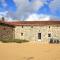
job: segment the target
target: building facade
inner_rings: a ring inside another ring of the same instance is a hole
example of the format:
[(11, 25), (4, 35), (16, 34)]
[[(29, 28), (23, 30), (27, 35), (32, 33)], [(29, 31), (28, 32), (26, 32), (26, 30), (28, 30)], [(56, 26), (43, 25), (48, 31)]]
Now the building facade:
[[(55, 39), (59, 39), (60, 40), (60, 21), (19, 21), (19, 22), (7, 22), (7, 23), (4, 22), (4, 23), (9, 25), (9, 27), (7, 27), (5, 26), (6, 28), (5, 28), (2, 30), (3, 31), (3, 33), (2, 32), (0, 33), (0, 38), (1, 38), (1, 36), (5, 39), (5, 38), (9, 38), (10, 39), (10, 38), (13, 38), (13, 39), (22, 39), (22, 40), (29, 40), (29, 41), (41, 41), (41, 42), (49, 42), (50, 38), (55, 38)], [(12, 26), (14, 26), (13, 28)], [(9, 28), (7, 29), (7, 28)], [(1, 35), (1, 34), (3, 34)], [(1, 30), (0, 31), (1, 31)], [(3, 35), (3, 36), (2, 36)]]
[(14, 23), (15, 27), (15, 34), (14, 32), (15, 36), (15, 39), (23, 39), (31, 41), (38, 41), (45, 42), (49, 42), (50, 38), (53, 38), (60, 39), (60, 21), (20, 21), (22, 22), (18, 22)]

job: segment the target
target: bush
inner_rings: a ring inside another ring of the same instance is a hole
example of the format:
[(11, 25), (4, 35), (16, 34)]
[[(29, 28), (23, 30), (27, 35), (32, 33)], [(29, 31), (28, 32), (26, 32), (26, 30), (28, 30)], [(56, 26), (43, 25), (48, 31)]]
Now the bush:
[(10, 42), (7, 40), (1, 40), (1, 42), (6, 43)]
[(9, 40), (5, 39), (6, 40), (0, 40), (1, 42), (5, 43), (14, 42), (18, 43), (29, 42), (28, 40), (24, 40), (18, 39), (13, 39)]
[(4, 43), (15, 42), (12, 40), (3, 39), (5, 40), (2, 40), (0, 41)]
[(15, 42), (18, 43), (29, 42), (28, 40), (22, 40), (16, 39)]

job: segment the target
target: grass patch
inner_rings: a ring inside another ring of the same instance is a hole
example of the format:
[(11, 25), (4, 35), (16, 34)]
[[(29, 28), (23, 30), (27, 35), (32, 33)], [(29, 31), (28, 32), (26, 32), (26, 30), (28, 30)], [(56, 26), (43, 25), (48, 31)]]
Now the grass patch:
[(4, 43), (8, 43), (12, 42), (19, 43), (30, 42), (27, 40), (17, 39), (13, 39), (9, 40), (8, 39), (4, 40), (0, 40), (0, 41)]
[(20, 40), (18, 39), (14, 41), (17, 43), (29, 42), (28, 40)]

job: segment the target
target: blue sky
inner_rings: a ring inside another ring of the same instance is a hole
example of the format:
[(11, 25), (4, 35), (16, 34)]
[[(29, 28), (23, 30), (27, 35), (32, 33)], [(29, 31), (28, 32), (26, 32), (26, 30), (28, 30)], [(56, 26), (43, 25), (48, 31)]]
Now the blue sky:
[(29, 18), (27, 17), (33, 14), (35, 14), (42, 15), (40, 14), (51, 16), (51, 17), (60, 19), (60, 1), (58, 0), (0, 0), (0, 12), (4, 12), (3, 13), (7, 11), (6, 16), (9, 16), (16, 19), (23, 19), (21, 20), (25, 19)]
[[(14, 12), (15, 10), (16, 12), (16, 6), (13, 0), (6, 0), (3, 2), (4, 1), (0, 0), (0, 11), (5, 11), (10, 10)], [(5, 3), (7, 6), (4, 6), (4, 2)]]

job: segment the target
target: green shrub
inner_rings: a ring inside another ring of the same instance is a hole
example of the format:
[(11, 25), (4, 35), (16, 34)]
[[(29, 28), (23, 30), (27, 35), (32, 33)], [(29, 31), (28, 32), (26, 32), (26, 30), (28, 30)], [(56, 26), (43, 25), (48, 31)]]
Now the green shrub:
[(5, 40), (0, 40), (1, 42), (5, 43), (14, 42), (18, 43), (29, 42), (28, 40), (17, 39), (13, 39), (9, 40), (7, 39), (3, 39)]
[(20, 40), (22, 39), (18, 40), (20, 39), (15, 39), (15, 42), (18, 43), (29, 42), (28, 40)]
[(1, 42), (5, 43), (14, 42), (11, 40), (4, 39), (6, 40), (1, 40)]
[(1, 40), (1, 42), (5, 43), (9, 43), (8, 42), (7, 40)]

